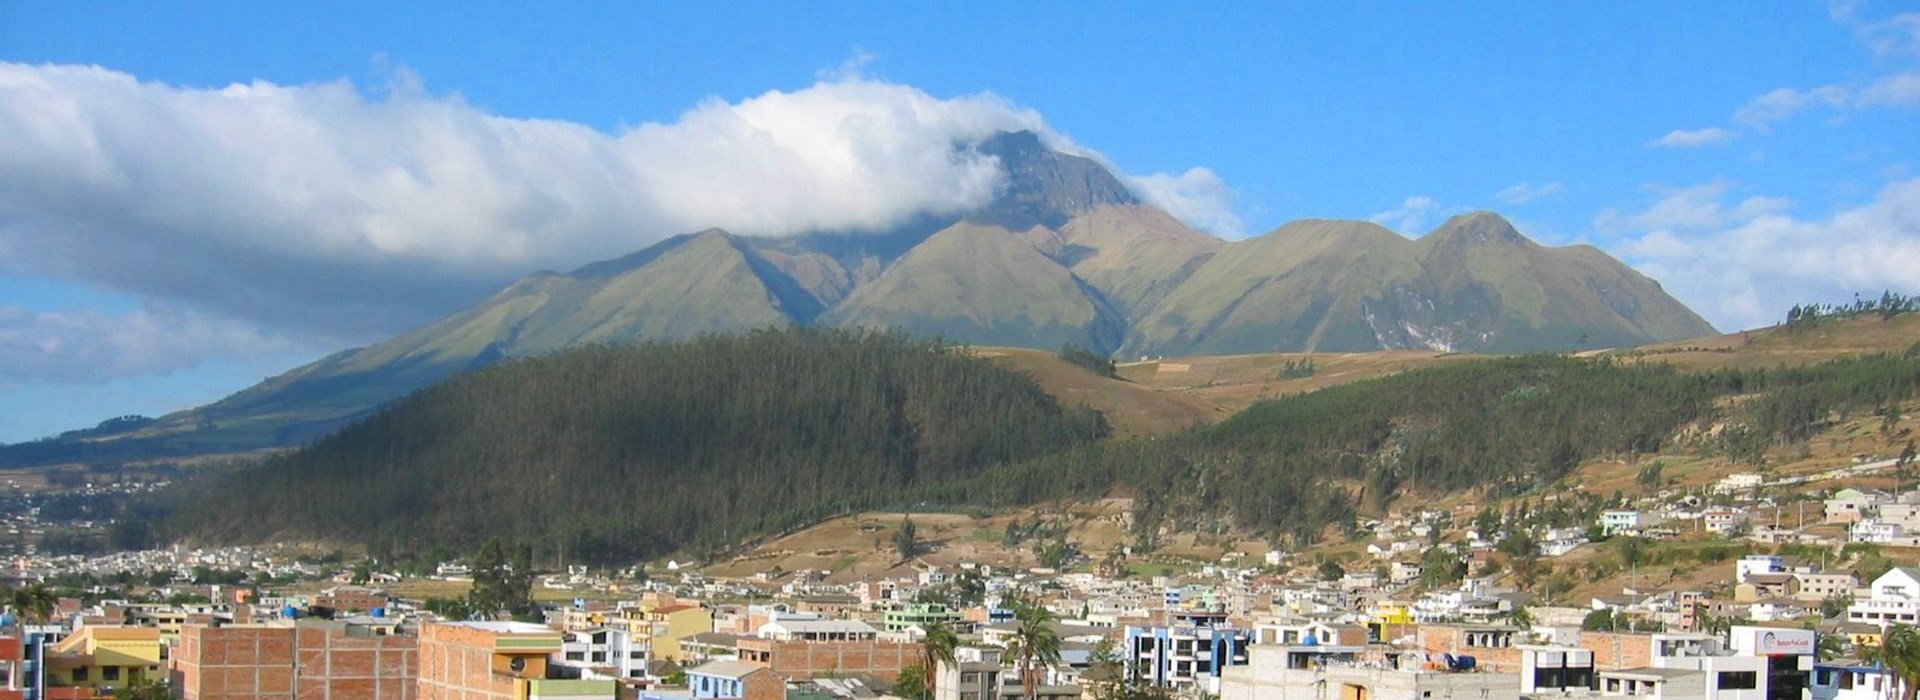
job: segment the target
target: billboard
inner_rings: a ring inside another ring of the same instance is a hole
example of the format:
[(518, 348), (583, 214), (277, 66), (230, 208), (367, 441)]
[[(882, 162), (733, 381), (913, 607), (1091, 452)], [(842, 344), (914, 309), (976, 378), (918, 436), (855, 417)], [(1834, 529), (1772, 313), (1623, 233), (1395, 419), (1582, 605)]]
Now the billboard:
[(1754, 655), (1799, 655), (1816, 653), (1816, 634), (1813, 630), (1785, 628), (1751, 627), (1735, 627), (1734, 632), (1734, 645), (1736, 649)]

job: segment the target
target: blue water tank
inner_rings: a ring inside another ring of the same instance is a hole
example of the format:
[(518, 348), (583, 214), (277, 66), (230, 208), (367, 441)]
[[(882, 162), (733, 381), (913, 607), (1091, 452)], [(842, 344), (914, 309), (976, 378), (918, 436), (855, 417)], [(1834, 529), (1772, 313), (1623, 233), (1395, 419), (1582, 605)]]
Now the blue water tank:
[(284, 618), (289, 619), (295, 619), (299, 617), (299, 611), (296, 607), (289, 605), (282, 608), (281, 613)]
[(371, 609), (370, 613), (372, 618), (384, 618), (387, 610), (383, 607), (377, 607)]
[(0, 628), (11, 628), (17, 626), (17, 618), (10, 614), (0, 614)]
[(1309, 647), (1318, 646), (1319, 642), (1318, 637), (1312, 634), (1308, 634), (1303, 637), (1302, 641), (1303, 645)]

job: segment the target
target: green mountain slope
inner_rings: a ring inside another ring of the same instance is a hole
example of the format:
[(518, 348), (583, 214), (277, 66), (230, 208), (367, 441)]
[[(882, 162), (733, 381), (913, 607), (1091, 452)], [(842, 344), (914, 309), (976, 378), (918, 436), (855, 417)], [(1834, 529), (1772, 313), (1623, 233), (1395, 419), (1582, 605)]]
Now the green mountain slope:
[(1108, 352), (1117, 346), (1125, 331), (1124, 319), (1093, 289), (1052, 256), (1061, 247), (1057, 236), (1043, 227), (1017, 233), (995, 226), (964, 222), (938, 233), (910, 252), (879, 278), (860, 288), (824, 317), (823, 322), (850, 327), (896, 328), (924, 336), (940, 336), (976, 344), (1055, 348), (1069, 343)]
[(1122, 354), (1208, 355), (1282, 351), (1343, 352), (1389, 349), (1423, 349), (1498, 353), (1622, 346), (1712, 335), (1713, 327), (1667, 295), (1653, 281), (1589, 247), (1548, 248), (1529, 241), (1500, 216), (1485, 212), (1455, 217), (1422, 239), (1410, 240), (1372, 223), (1352, 221), (1296, 221), (1260, 237), (1228, 244), (1165, 297), (1136, 327)]
[(339, 353), (275, 377), (218, 402), (153, 420), (121, 421), (47, 441), (0, 447), (0, 466), (150, 459), (290, 446), (328, 433), (386, 403), (452, 375), (501, 361), (594, 343), (664, 340), (790, 324), (898, 328), (968, 343), (1054, 349), (1069, 343), (1123, 356), (1416, 349), (1494, 353), (1626, 346), (1712, 335), (1713, 329), (1643, 276), (1591, 247), (1546, 248), (1527, 240), (1494, 213), (1458, 216), (1422, 239), (1410, 240), (1369, 222), (1312, 220), (1289, 223), (1264, 236), (1230, 243), (1197, 233), (1139, 200), (1098, 161), (1051, 150), (1033, 133), (1019, 131), (956, 147), (996, 157), (1006, 176), (996, 196), (972, 212), (917, 218), (881, 232), (820, 232), (783, 239), (745, 238), (716, 230), (676, 236), (632, 254), (563, 273), (538, 273), (442, 320), (374, 345)]
[(1349, 221), (1308, 220), (1293, 222), (1263, 236), (1228, 244), (1170, 293), (1138, 325), (1122, 354), (1230, 354), (1277, 351), (1364, 351), (1383, 347), (1366, 324), (1366, 302), (1418, 278), (1419, 266), (1405, 239), (1375, 223)]
[(436, 385), (308, 447), (195, 487), (170, 522), (175, 532), (221, 542), (296, 537), (358, 542), (419, 551), (437, 544), (475, 545), (490, 538), (562, 546), (569, 557), (605, 560), (734, 543), (744, 536), (806, 523), (850, 505), (883, 502), (906, 489), (961, 480), (993, 464), (1023, 459), (1102, 437), (1106, 428), (1096, 412), (1064, 408), (1020, 373), (947, 347), (891, 335), (822, 330), (786, 330), (635, 346), (594, 346), (508, 362)]
[(1096, 289), (1131, 319), (1147, 312), (1225, 245), (1223, 240), (1195, 232), (1166, 213), (1148, 206), (1115, 204), (1098, 207), (1059, 227), (1062, 246), (1057, 255), (1074, 273)]

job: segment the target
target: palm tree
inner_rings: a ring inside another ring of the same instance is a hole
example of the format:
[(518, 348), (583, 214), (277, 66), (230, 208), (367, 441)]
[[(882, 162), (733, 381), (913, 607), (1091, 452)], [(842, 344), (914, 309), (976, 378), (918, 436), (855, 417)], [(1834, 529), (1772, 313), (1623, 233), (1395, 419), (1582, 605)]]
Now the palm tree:
[(1914, 700), (1920, 693), (1920, 629), (1910, 625), (1897, 625), (1888, 630), (1883, 636), (1880, 653), (1886, 668), (1894, 674), (1902, 685), (1900, 696), (1908, 700)]
[(1015, 614), (1018, 626), (1008, 646), (1010, 654), (1018, 660), (1022, 690), (1026, 700), (1034, 700), (1037, 695), (1041, 668), (1051, 667), (1061, 663), (1061, 641), (1056, 630), (1052, 626), (1053, 616), (1045, 607), (1037, 603), (1023, 601), (1015, 604)]
[(932, 699), (936, 696), (940, 664), (956, 664), (955, 650), (960, 642), (952, 628), (944, 621), (937, 620), (926, 624), (923, 628), (921, 663), (927, 698)]

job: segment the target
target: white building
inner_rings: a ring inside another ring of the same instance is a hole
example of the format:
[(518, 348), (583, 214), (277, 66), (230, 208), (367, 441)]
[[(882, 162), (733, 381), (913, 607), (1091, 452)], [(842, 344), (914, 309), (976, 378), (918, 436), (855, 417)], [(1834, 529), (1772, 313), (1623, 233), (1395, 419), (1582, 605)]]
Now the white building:
[(1867, 597), (1856, 600), (1848, 609), (1848, 621), (1869, 624), (1920, 624), (1920, 568), (1910, 567), (1899, 567), (1890, 570), (1876, 579), (1870, 584)]
[(1403, 698), (1474, 698), (1488, 700), (1519, 700), (1521, 683), (1517, 673), (1461, 672), (1427, 669), (1422, 652), (1375, 652), (1361, 646), (1304, 646), (1256, 645), (1249, 647), (1250, 660), (1247, 665), (1226, 668), (1221, 678), (1219, 700), (1320, 700), (1331, 698), (1358, 700), (1385, 700)]
[(1747, 555), (1735, 563), (1735, 583), (1744, 583), (1750, 575), (1760, 574), (1785, 573), (1785, 562), (1782, 557), (1770, 555)]
[(1816, 662), (1809, 687), (1811, 700), (1885, 700), (1889, 697), (1906, 697), (1900, 691), (1898, 678), (1883, 668), (1861, 662), (1836, 660), (1831, 662)]
[(1826, 522), (1849, 523), (1874, 516), (1878, 507), (1893, 500), (1885, 494), (1848, 488), (1835, 493), (1823, 503), (1823, 515)]
[(1702, 517), (1704, 529), (1709, 532), (1722, 535), (1729, 535), (1745, 527), (1750, 522), (1750, 516), (1746, 511), (1729, 509), (1714, 509), (1703, 512)]
[(1848, 529), (1848, 538), (1851, 543), (1891, 544), (1903, 535), (1903, 529), (1901, 525), (1872, 518), (1866, 518), (1853, 522)]
[(649, 680), (650, 640), (643, 638), (636, 639), (628, 629), (616, 627), (603, 627), (564, 632), (560, 664), (583, 669), (582, 677), (589, 679)]
[(1627, 509), (1611, 509), (1602, 512), (1599, 522), (1604, 534), (1610, 536), (1621, 533), (1635, 532), (1662, 524), (1667, 520), (1663, 515), (1656, 512)]
[(1712, 490), (1716, 493), (1731, 493), (1759, 488), (1763, 483), (1763, 478), (1761, 474), (1754, 472), (1742, 472), (1728, 475), (1714, 484)]
[(756, 637), (778, 641), (867, 641), (877, 639), (880, 631), (864, 622), (852, 620), (819, 620), (783, 619), (766, 623), (756, 630)]

